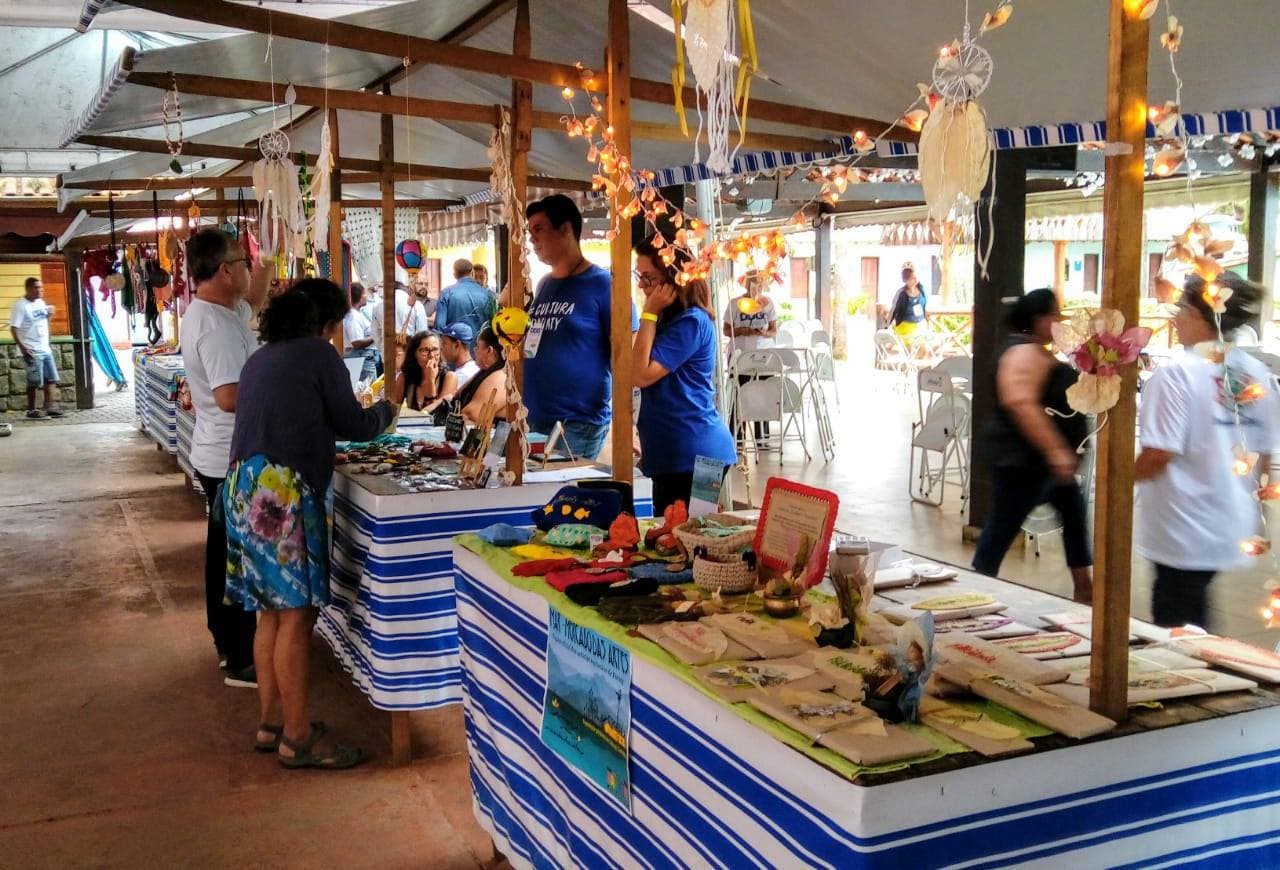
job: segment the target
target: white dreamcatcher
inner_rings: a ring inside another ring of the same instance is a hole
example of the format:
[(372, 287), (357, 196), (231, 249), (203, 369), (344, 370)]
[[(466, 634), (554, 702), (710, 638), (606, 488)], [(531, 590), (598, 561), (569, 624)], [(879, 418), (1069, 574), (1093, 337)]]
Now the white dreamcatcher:
[[(695, 159), (700, 160), (700, 138), (705, 127), (709, 150), (705, 164), (715, 173), (728, 172), (745, 133), (745, 110), (751, 77), (758, 67), (755, 51), (748, 0), (673, 0), (677, 57), (673, 75), (677, 112), (683, 133), (688, 134), (681, 98), (684, 82), (684, 57), (686, 50), (699, 97), (699, 129), (695, 144)], [(738, 144), (731, 148), (729, 143), (730, 129), (736, 122), (739, 132)]]
[[(994, 153), (985, 111), (976, 99), (987, 89), (994, 71), (994, 63), (990, 54), (971, 37), (966, 2), (966, 20), (962, 37), (941, 50), (933, 68), (932, 81), (927, 94), (931, 110), (921, 129), (918, 148), (921, 182), (930, 220), (941, 226), (954, 222), (977, 203), (989, 176)], [(983, 32), (1003, 24), (1013, 9), (1010, 3), (1002, 3), (984, 19)], [(984, 277), (994, 239), (989, 231), (983, 247), (975, 253)]]
[[(252, 172), (255, 196), (259, 206), (259, 228), (261, 249), (264, 256), (271, 257), (285, 256), (296, 258), (305, 257), (307, 222), (297, 168), (290, 156), (290, 139), (275, 123), (276, 105), (272, 101), (273, 128), (259, 138), (259, 150), (263, 158), (255, 163)], [(267, 58), (271, 63), (271, 77), (274, 93), (274, 69), (271, 51), (272, 39), (269, 35), (267, 43)], [(291, 84), (286, 91), (286, 104), (293, 104), (294, 90)]]

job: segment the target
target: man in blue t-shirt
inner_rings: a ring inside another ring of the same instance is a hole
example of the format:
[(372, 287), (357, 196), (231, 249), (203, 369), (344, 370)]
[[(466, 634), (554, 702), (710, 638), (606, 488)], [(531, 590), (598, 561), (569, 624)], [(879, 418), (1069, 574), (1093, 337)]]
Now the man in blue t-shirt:
[[(611, 303), (612, 283), (610, 273), (586, 261), (579, 244), (584, 220), (576, 204), (567, 196), (557, 194), (529, 204), (526, 209), (528, 235), (536, 256), (552, 270), (540, 283), (529, 311), (530, 323), (524, 343), (524, 396), (531, 431), (547, 435), (558, 422), (563, 423), (565, 444), (577, 459), (595, 460), (603, 446), (611, 418)], [(633, 304), (632, 331), (638, 324)]]
[[(490, 321), (497, 308), (496, 298), (492, 291), (473, 280), (473, 265), (469, 260), (460, 259), (454, 262), (453, 271), (455, 283), (442, 291), (436, 310), (435, 330), (444, 331), (451, 323), (466, 323), (473, 336), (477, 336)], [(470, 348), (474, 353), (474, 337)]]

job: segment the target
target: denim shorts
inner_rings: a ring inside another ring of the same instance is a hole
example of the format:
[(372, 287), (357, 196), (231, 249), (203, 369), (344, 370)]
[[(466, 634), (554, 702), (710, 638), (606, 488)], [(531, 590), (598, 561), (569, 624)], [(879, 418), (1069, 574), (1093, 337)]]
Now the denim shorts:
[[(579, 421), (565, 421), (563, 439), (576, 460), (594, 461), (600, 453), (609, 430), (609, 424), (595, 424)], [(537, 421), (529, 420), (530, 431), (548, 435), (555, 425), (555, 421)]]
[(49, 385), (57, 385), (59, 381), (59, 375), (51, 353), (37, 351), (32, 353), (31, 358), (25, 362), (27, 383), (28, 388), (39, 388)]

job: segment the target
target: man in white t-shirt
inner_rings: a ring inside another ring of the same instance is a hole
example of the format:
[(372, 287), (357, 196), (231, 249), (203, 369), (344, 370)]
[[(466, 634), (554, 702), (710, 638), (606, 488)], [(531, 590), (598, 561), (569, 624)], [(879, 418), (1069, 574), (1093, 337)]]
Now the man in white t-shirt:
[(264, 264), (251, 271), (251, 262), (239, 241), (220, 229), (209, 228), (196, 233), (187, 243), (187, 264), (196, 286), (196, 297), (184, 314), (181, 326), (181, 350), (195, 413), (195, 423), (190, 458), (209, 504), (205, 574), (207, 622), (221, 660), (225, 661), (227, 686), (257, 687), (253, 650), (255, 615), (235, 605), (225, 603), (226, 533), (221, 507), (215, 507), (227, 472), (241, 369), (258, 344), (249, 322), (265, 300), (270, 271)]
[(774, 347), (778, 326), (776, 306), (765, 292), (765, 280), (753, 269), (743, 277), (746, 293), (729, 301), (723, 314), (723, 335), (730, 339), (734, 350), (751, 350)]
[[(42, 298), (43, 287), (40, 278), (28, 277), (24, 283), (25, 295), (13, 305), (10, 321), (11, 332), (25, 361), (28, 405), (27, 417), (31, 419), (54, 418), (64, 416), (56, 405), (56, 393), (59, 382), (59, 376), (52, 353), (50, 341), (50, 322), (55, 312), (54, 306), (48, 305)], [(36, 392), (42, 388), (44, 392), (44, 410), (36, 408)]]
[[(412, 297), (402, 283), (397, 282), (394, 293), (395, 299), (395, 320), (396, 332), (411, 337), (419, 332), (428, 330), (428, 318), (425, 308), (416, 298)], [(385, 366), (391, 366), (388, 361), (396, 358), (388, 355), (385, 338), (384, 307), (383, 289), (380, 285), (375, 288), (373, 304), (369, 306), (372, 338), (380, 353)]]
[[(1207, 628), (1207, 589), (1217, 572), (1247, 566), (1249, 559), (1239, 545), (1261, 529), (1256, 494), (1260, 472), (1269, 472), (1271, 455), (1280, 451), (1280, 401), (1267, 368), (1262, 362), (1230, 345), (1222, 355), (1211, 307), (1203, 300), (1204, 282), (1192, 275), (1187, 281), (1174, 322), (1183, 348), (1148, 379), (1141, 395), (1140, 422), (1141, 451), (1134, 465), (1139, 497), (1135, 512), (1137, 551), (1155, 564), (1152, 613), (1157, 625), (1176, 628), (1188, 623)], [(1259, 313), (1265, 288), (1226, 272), (1216, 282), (1233, 291), (1219, 320), (1226, 338)], [(1257, 453), (1256, 466), (1239, 475), (1233, 467), (1242, 448), (1245, 455)]]
[(440, 333), (442, 356), (457, 378), (457, 390), (460, 391), (480, 370), (478, 363), (474, 360), (470, 348), (474, 344), (476, 336), (466, 323), (460, 321), (449, 325)]
[(358, 283), (353, 283), (350, 290), (351, 305), (343, 321), (343, 349), (345, 358), (363, 360), (360, 380), (370, 382), (378, 375), (378, 350), (373, 346), (372, 327), (367, 312), (367, 293), (364, 287)]

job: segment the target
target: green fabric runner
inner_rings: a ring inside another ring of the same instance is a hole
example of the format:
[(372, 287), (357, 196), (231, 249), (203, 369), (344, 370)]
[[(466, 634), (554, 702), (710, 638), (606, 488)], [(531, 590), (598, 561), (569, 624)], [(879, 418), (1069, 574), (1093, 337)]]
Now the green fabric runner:
[[(693, 669), (672, 656), (655, 643), (631, 633), (629, 629), (602, 617), (594, 608), (578, 605), (548, 585), (543, 577), (516, 577), (510, 570), (524, 560), (504, 548), (489, 545), (472, 533), (455, 537), (454, 541), (482, 558), (495, 573), (517, 588), (539, 595), (569, 619), (593, 630), (671, 673), (699, 692), (721, 704), (782, 742), (847, 778), (852, 779), (862, 774), (885, 773), (904, 769), (912, 765), (932, 761), (947, 755), (972, 751), (960, 743), (924, 725), (910, 724), (901, 726), (936, 746), (934, 754), (909, 761), (873, 766), (859, 765), (828, 749), (813, 745), (807, 737), (743, 702), (731, 704), (704, 685), (693, 674)], [(1053, 732), (987, 700), (952, 702), (966, 709), (984, 714), (999, 723), (1017, 729), (1023, 738), (1042, 737)], [(770, 618), (759, 613), (758, 608), (752, 612), (764, 619)], [(567, 555), (584, 555), (567, 551)]]

